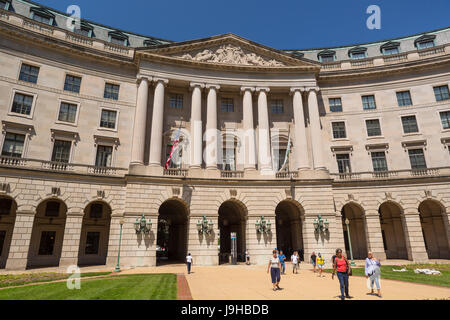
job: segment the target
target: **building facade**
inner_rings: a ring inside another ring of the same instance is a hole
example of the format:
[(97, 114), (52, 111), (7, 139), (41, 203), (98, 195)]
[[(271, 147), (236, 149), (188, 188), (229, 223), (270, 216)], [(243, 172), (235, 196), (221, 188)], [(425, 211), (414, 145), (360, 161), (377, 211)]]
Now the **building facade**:
[[(198, 265), (215, 265), (229, 261), (232, 232), (236, 234), (239, 261), (248, 249), (253, 263), (264, 264), (274, 247), (286, 251), (300, 250), (306, 261), (314, 250), (329, 260), (337, 247), (362, 260), (370, 249), (378, 258), (411, 260), (450, 259), (450, 92), (450, 28), (387, 41), (335, 48), (299, 50), (276, 50), (230, 34), (179, 43), (126, 32), (88, 21), (71, 21), (69, 16), (30, 1), (0, 0), (0, 117), (2, 128), (0, 139), (0, 268), (13, 269), (77, 265), (115, 265), (121, 236), (120, 258), (122, 266), (151, 266), (172, 261), (182, 261), (189, 251)], [(134, 223), (144, 215), (151, 224), (149, 233), (136, 233)], [(204, 216), (211, 230), (204, 234), (197, 229)], [(272, 222), (270, 231), (258, 228), (263, 220)]]

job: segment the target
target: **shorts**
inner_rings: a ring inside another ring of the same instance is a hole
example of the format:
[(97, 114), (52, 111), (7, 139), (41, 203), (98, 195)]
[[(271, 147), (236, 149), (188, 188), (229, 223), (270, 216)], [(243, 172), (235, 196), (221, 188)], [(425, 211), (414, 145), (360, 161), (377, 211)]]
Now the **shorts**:
[(311, 263), (313, 264), (311, 265), (316, 266), (316, 263), (314, 262)]
[(298, 263), (293, 263), (293, 269), (298, 269), (298, 265), (299, 267)]
[(323, 269), (324, 267), (323, 263), (322, 265), (320, 264), (319, 264), (316, 266), (320, 269)]
[(280, 268), (271, 268), (270, 271), (272, 282), (274, 284), (278, 282), (280, 282), (281, 278), (281, 273)]

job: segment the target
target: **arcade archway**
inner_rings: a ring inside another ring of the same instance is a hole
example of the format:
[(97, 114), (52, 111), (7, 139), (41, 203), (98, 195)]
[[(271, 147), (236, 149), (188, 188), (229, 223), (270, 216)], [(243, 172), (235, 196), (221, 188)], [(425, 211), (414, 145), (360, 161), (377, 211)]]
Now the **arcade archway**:
[(0, 269), (5, 268), (7, 259), (9, 254), (10, 247), (15, 220), (16, 216), (17, 206), (16, 202), (12, 198), (6, 197), (0, 197)]
[[(348, 240), (348, 231), (350, 231), (350, 237), (353, 256), (354, 259), (365, 259), (367, 256), (367, 240), (366, 236), (365, 227), (364, 210), (359, 206), (353, 203), (348, 203), (343, 207), (341, 212), (344, 236), (344, 240), (347, 257), (350, 258), (350, 244)], [(347, 225), (344, 223), (347, 218), (349, 221), (349, 230), (347, 229)]]
[(429, 199), (420, 203), (419, 207), (420, 219), (426, 248), (429, 259), (450, 259), (449, 242), (447, 235), (446, 227), (443, 216), (444, 210), (440, 203), (434, 200), (429, 200)]
[(279, 203), (275, 210), (276, 216), (276, 226), (277, 248), (278, 250), (282, 250), (286, 257), (291, 257), (293, 251), (298, 251), (301, 259), (304, 260), (303, 253), (302, 219), (303, 211), (301, 207), (297, 202), (285, 200)]
[(218, 221), (220, 233), (220, 241), (219, 264), (228, 263), (231, 255), (231, 232), (237, 233), (236, 234), (237, 261), (245, 262), (245, 257), (246, 243), (245, 239), (246, 235), (245, 230), (246, 224), (247, 210), (243, 203), (236, 200), (227, 200), (219, 207), (219, 217)]
[(406, 245), (405, 234), (403, 225), (401, 208), (395, 203), (388, 201), (380, 205), (379, 210), (380, 222), (385, 253), (387, 259), (408, 259), (408, 255)]

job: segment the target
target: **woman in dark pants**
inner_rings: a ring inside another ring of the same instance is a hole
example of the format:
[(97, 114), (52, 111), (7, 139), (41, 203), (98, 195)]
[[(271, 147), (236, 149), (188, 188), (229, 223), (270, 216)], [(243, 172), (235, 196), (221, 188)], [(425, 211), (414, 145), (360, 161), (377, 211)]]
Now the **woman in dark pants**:
[(268, 265), (267, 274), (270, 271), (272, 283), (273, 285), (273, 290), (276, 291), (277, 289), (280, 290), (279, 283), (281, 279), (281, 265), (277, 250), (273, 250), (273, 255), (270, 259)]
[(337, 248), (336, 253), (336, 257), (334, 261), (332, 279), (334, 279), (334, 276), (337, 270), (337, 275), (339, 280), (340, 286), (341, 296), (341, 300), (345, 300), (345, 298), (350, 298), (349, 293), (349, 285), (348, 278), (351, 271), (350, 265), (349, 264), (346, 258), (342, 254), (342, 250)]

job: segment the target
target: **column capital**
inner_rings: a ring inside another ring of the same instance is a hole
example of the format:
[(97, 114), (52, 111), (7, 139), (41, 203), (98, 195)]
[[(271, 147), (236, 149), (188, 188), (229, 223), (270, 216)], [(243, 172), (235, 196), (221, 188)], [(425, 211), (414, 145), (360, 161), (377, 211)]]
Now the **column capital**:
[(305, 91), (305, 87), (291, 87), (290, 89), (290, 93), (292, 94), (296, 92), (297, 91), (299, 91), (301, 93)]
[(196, 87), (200, 87), (198, 88), (202, 89), (206, 86), (205, 85), (204, 83), (192, 82), (190, 84), (190, 88), (193, 89)]
[(305, 91), (308, 92), (315, 91), (316, 93), (321, 89), (317, 86), (314, 86), (310, 87), (305, 87)]
[(218, 90), (220, 89), (220, 85), (216, 84), (205, 84), (205, 88), (209, 89), (213, 89)]
[(255, 87), (247, 86), (242, 86), (241, 88), (241, 92), (249, 91), (253, 92), (255, 91)]
[(152, 81), (152, 77), (150, 76), (138, 76), (136, 80), (136, 83), (139, 84), (143, 81), (147, 81), (148, 82)]
[(166, 86), (168, 84), (169, 80), (165, 78), (161, 78), (153, 77), (152, 81), (156, 83), (160, 82), (164, 84)]
[(257, 87), (255, 88), (256, 92), (261, 92), (263, 91), (267, 93), (270, 92), (270, 88), (268, 87)]

